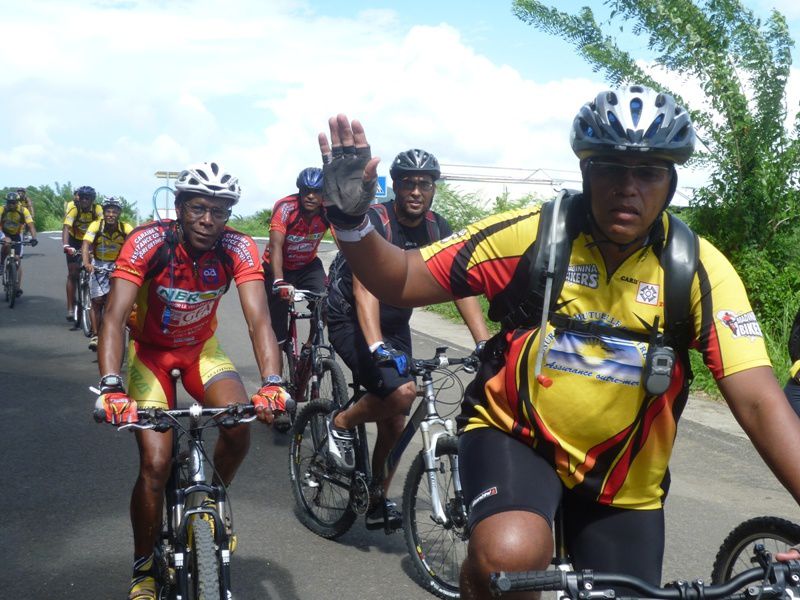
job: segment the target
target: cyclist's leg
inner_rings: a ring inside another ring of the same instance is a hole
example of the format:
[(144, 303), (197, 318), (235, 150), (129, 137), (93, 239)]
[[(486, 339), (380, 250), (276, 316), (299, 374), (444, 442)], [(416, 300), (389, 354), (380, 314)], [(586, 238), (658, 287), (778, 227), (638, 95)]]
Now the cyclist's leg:
[[(108, 273), (104, 271), (99, 273), (96, 271), (90, 275), (89, 282), (90, 294), (92, 305), (92, 309), (90, 314), (92, 335), (96, 336), (100, 330), (102, 322), (102, 314), (107, 296), (110, 291), (110, 279)], [(93, 259), (92, 263), (96, 267), (107, 267), (114, 263), (111, 261), (100, 261)]]
[(67, 318), (71, 321), (71, 316), (74, 305), (74, 300), (75, 288), (78, 284), (78, 278), (81, 264), (75, 257), (79, 257), (81, 243), (70, 235), (69, 241), (70, 245), (79, 251), (75, 256), (66, 255), (66, 260), (68, 272), (66, 283), (67, 309)]
[[(24, 247), (20, 241), (19, 243), (15, 243), (16, 254), (17, 258), (17, 295), (22, 295), (22, 286), (23, 266), (22, 262)], [(20, 240), (22, 239), (22, 234), (17, 234), (15, 239)]]
[(268, 305), (272, 327), (275, 334), (279, 347), (283, 344), (288, 335), (288, 322), (289, 304), (281, 299), (278, 295), (273, 293), (272, 289), (274, 278), (270, 263), (263, 263), (265, 274), (265, 290), (267, 295)]
[(621, 509), (599, 504), (589, 499), (579, 497), (575, 492), (566, 491), (564, 498), (564, 524), (567, 547), (575, 570), (586, 569), (627, 574), (641, 578), (653, 585), (660, 585), (665, 538), (663, 509), (645, 510)]
[[(183, 372), (183, 382), (186, 389), (195, 399), (210, 407), (224, 407), (232, 403), (249, 404), (249, 399), (243, 384), (235, 367), (220, 346), (216, 337), (212, 336), (209, 340), (194, 347), (197, 353), (191, 364)], [(223, 484), (229, 485), (249, 450), (250, 436), (250, 425), (244, 424), (229, 428), (220, 428), (214, 456), (214, 464)]]
[[(470, 534), (467, 557), (462, 567), (460, 579), (461, 597), (466, 600), (489, 597), (488, 583), (490, 573), (498, 571), (542, 570), (547, 568), (553, 556), (552, 522), (562, 494), (562, 484), (552, 466), (528, 446), (505, 433), (493, 428), (482, 428), (465, 432), (459, 439), (460, 472), (466, 504), (470, 506), (469, 524)], [(528, 598), (532, 595), (514, 595), (509, 597)]]

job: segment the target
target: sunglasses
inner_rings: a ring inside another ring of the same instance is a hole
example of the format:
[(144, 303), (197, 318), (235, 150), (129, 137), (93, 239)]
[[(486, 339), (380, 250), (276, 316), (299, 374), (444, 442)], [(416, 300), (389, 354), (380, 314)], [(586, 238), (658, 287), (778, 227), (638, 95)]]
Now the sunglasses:
[(668, 176), (671, 170), (670, 168), (660, 165), (627, 165), (613, 162), (595, 161), (590, 161), (590, 174), (595, 178), (606, 181), (619, 181), (624, 179), (629, 171), (636, 182), (647, 184), (654, 184), (663, 182)]
[(217, 207), (207, 207), (202, 205), (192, 204), (184, 204), (185, 207), (189, 215), (194, 219), (200, 219), (204, 217), (206, 213), (210, 213), (213, 220), (218, 222), (227, 221), (232, 213), (231, 209), (225, 209)]
[(403, 179), (396, 183), (396, 187), (400, 190), (407, 191), (412, 191), (416, 188), (424, 192), (429, 192), (435, 188), (435, 184), (429, 181), (421, 180), (417, 180)]

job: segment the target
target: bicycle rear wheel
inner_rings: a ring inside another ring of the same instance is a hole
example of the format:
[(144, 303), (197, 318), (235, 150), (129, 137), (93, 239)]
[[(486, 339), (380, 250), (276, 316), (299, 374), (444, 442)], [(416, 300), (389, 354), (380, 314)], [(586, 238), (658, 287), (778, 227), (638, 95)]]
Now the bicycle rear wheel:
[(90, 337), (92, 333), (91, 320), (91, 301), (89, 281), (89, 273), (82, 273), (79, 280), (80, 284), (79, 292), (81, 316), (81, 325), (83, 333), (86, 337)]
[(315, 372), (318, 379), (316, 386), (312, 385), (306, 385), (306, 400), (314, 400), (320, 398), (333, 400), (338, 407), (344, 406), (348, 399), (347, 385), (345, 377), (339, 364), (333, 358), (323, 358), (317, 361), (317, 365)]
[(7, 260), (7, 280), (8, 284), (6, 290), (6, 298), (9, 303), (9, 308), (13, 308), (15, 304), (17, 291), (18, 280), (17, 266), (15, 260)]
[(333, 408), (331, 401), (322, 398), (307, 403), (298, 413), (293, 426), (290, 447), (290, 461), (289, 468), (292, 492), (296, 502), (296, 514), (303, 525), (316, 534), (327, 539), (337, 538), (349, 530), (357, 516), (350, 503), (351, 475), (340, 473), (327, 458), (327, 429), (325, 419)]
[(773, 555), (778, 552), (784, 552), (790, 547), (800, 542), (800, 525), (784, 519), (776, 517), (763, 516), (750, 519), (741, 523), (730, 532), (723, 542), (716, 556), (712, 572), (712, 583), (717, 584), (730, 580), (737, 574), (755, 566), (752, 560), (754, 556), (754, 545), (761, 544)]
[(219, 568), (214, 543), (214, 538), (210, 522), (200, 517), (195, 517), (191, 523), (192, 533), (191, 554), (189, 563), (190, 591), (189, 597), (193, 600), (220, 600), (219, 581)]
[(456, 492), (453, 478), (457, 476), (457, 439), (450, 436), (439, 439), (436, 449), (437, 460), (435, 473), (441, 505), (446, 516), (445, 523), (437, 523), (433, 518), (433, 505), (422, 453), (416, 455), (405, 480), (403, 499), (403, 523), (406, 546), (422, 586), (440, 598), (449, 599), (460, 598), (459, 581), (460, 569), (467, 552), (467, 508), (460, 492)]

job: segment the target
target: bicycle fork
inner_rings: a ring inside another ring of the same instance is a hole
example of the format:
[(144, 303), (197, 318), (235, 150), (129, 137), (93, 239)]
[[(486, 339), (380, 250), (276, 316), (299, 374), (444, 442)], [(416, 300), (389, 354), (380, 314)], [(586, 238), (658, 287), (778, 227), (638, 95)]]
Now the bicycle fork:
[[(432, 519), (438, 524), (445, 526), (450, 525), (450, 520), (442, 502), (437, 475), (439, 468), (436, 456), (436, 450), (439, 439), (444, 436), (452, 436), (454, 433), (451, 421), (449, 419), (444, 422), (445, 430), (431, 434), (430, 423), (426, 421), (420, 422), (420, 429), (423, 441), (423, 448), (422, 452), (427, 478), (428, 489), (431, 500)], [(456, 499), (462, 497), (462, 491), (460, 479), (458, 455), (449, 457), (452, 480)]]

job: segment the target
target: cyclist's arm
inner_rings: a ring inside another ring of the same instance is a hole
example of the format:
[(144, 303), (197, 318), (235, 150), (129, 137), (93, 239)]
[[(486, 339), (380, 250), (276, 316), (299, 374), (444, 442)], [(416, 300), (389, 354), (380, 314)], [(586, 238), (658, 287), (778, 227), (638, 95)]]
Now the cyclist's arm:
[(380, 324), (380, 305), (378, 299), (366, 289), (356, 276), (353, 274), (353, 290), (356, 306), (356, 311), (360, 329), (366, 341), (369, 346), (383, 340)]
[(27, 224), (31, 235), (35, 239), (38, 235), (34, 224), (33, 221), (32, 221)]
[(98, 354), (98, 363), (101, 377), (110, 373), (119, 374), (124, 348), (124, 334), (127, 318), (131, 311), (139, 289), (138, 285), (130, 281), (120, 278), (111, 278), (111, 292), (108, 297), (104, 311), (99, 337)]
[(275, 280), (283, 279), (284, 275), (283, 268), (283, 249), (285, 238), (285, 233), (274, 229), (271, 229), (269, 233), (269, 242), (270, 264), (273, 274)]
[(82, 258), (82, 263), (85, 269), (91, 269), (91, 265), (92, 245), (88, 240), (84, 239), (82, 242), (81, 250)]
[(277, 340), (270, 324), (270, 317), (263, 279), (246, 281), (238, 286), (240, 301), (250, 337), (259, 371), (262, 379), (267, 376), (281, 373), (280, 353), (277, 344)]
[(70, 228), (66, 223), (63, 227), (62, 232), (62, 245), (65, 246), (69, 245), (69, 234)]
[(470, 332), (476, 344), (481, 341), (487, 340), (492, 336), (489, 332), (478, 301), (476, 297), (465, 297), (467, 298), (456, 299), (455, 304)]
[(800, 505), (800, 462), (793, 451), (800, 446), (800, 420), (787, 401), (770, 367), (761, 366), (749, 369), (724, 377), (718, 381), (718, 385), (735, 417), (759, 453), (778, 479)]

